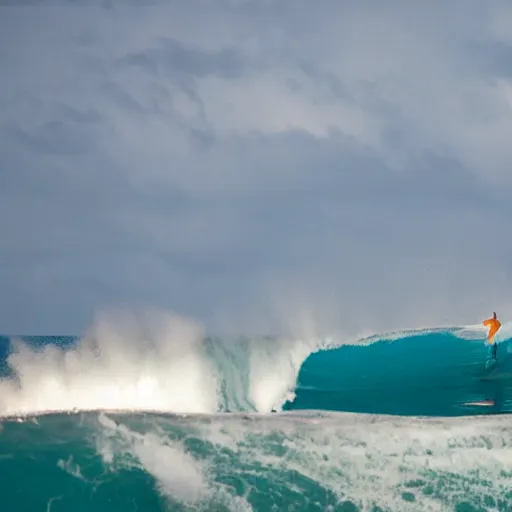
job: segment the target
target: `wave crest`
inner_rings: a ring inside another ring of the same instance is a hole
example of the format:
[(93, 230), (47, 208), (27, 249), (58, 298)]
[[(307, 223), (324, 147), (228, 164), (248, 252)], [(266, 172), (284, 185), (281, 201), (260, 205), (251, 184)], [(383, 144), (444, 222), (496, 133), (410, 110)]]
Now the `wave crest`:
[(210, 413), (227, 410), (268, 412), (280, 408), (292, 392), (302, 361), (319, 346), (314, 342), (267, 338), (226, 340), (205, 338), (202, 328), (191, 319), (160, 311), (135, 315), (121, 314), (102, 315), (86, 335), (71, 346), (65, 347), (51, 343), (38, 348), (20, 339), (11, 340), (11, 353), (6, 360), (12, 376), (0, 381), (0, 415), (4, 416), (46, 411), (105, 409), (114, 410), (147, 410), (181, 413)]

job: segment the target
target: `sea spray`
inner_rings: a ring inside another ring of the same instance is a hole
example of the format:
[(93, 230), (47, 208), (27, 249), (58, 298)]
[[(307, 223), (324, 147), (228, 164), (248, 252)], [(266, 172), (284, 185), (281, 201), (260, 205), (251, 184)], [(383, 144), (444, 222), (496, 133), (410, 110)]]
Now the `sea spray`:
[(12, 351), (7, 360), (12, 377), (0, 381), (0, 414), (11, 414), (35, 411), (86, 409), (108, 409), (155, 410), (185, 412), (214, 412), (217, 408), (217, 378), (213, 364), (205, 355), (202, 330), (193, 322), (167, 313), (137, 315), (113, 315), (101, 317), (89, 331), (71, 347), (63, 347), (52, 344), (35, 347), (21, 340), (12, 340)]
[(317, 349), (318, 343), (314, 340), (307, 342), (293, 339), (267, 338), (233, 339), (205, 338), (202, 328), (191, 319), (160, 311), (133, 315), (123, 314), (102, 315), (85, 335), (70, 346), (48, 343), (36, 346), (20, 339), (11, 339), (11, 352), (7, 359), (8, 375), (0, 381), (0, 415), (12, 415), (33, 412), (103, 409), (114, 410), (147, 410), (181, 413), (203, 413), (221, 411), (250, 411), (267, 412), (278, 409), (291, 396), (301, 364), (309, 354)]

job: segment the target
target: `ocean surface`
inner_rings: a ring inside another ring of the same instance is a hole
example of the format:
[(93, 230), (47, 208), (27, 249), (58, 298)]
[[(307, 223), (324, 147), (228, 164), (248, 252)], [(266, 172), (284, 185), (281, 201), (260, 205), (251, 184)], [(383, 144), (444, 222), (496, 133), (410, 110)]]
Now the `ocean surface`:
[(498, 337), (498, 361), (492, 365), (483, 327), (473, 326), (405, 331), (352, 340), (249, 338), (223, 339), (206, 337), (192, 323), (173, 317), (143, 322), (101, 322), (83, 337), (0, 337), (0, 508), (1, 512), (162, 511), (458, 511), (512, 511), (512, 323), (504, 323)]

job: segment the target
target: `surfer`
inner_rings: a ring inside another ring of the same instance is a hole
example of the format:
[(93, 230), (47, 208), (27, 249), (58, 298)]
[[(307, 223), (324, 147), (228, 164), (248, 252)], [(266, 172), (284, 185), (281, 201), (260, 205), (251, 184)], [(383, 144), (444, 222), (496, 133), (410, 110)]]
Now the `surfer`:
[(497, 345), (495, 342), (494, 337), (500, 328), (501, 324), (497, 318), (496, 312), (493, 312), (493, 317), (483, 321), (483, 325), (489, 327), (488, 335), (487, 338), (488, 342), (492, 347), (492, 355), (493, 359), (497, 359)]

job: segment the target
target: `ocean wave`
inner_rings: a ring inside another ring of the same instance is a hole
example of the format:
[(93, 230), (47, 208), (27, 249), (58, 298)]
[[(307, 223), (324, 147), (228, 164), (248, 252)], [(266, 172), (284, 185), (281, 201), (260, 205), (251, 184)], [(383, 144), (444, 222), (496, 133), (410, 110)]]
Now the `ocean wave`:
[[(83, 337), (65, 340), (52, 338), (37, 342), (31, 338), (12, 338), (5, 362), (6, 372), (0, 383), (0, 416), (21, 415), (33, 412), (87, 410), (93, 409), (146, 410), (181, 413), (256, 412), (262, 413), (292, 409), (318, 409), (401, 414), (431, 414), (454, 415), (468, 413), (466, 402), (489, 400), (495, 405), (488, 412), (502, 412), (510, 409), (506, 375), (512, 368), (508, 356), (509, 347), (503, 339), (500, 350), (500, 365), (493, 373), (486, 370), (487, 348), (484, 342), (485, 332), (478, 326), (413, 329), (364, 337), (359, 339), (243, 337), (228, 339), (206, 337), (200, 326), (192, 320), (161, 312), (137, 315), (111, 315), (101, 317)], [(504, 323), (503, 332), (512, 334), (512, 324)], [(473, 407), (469, 413), (481, 413), (482, 409)]]

